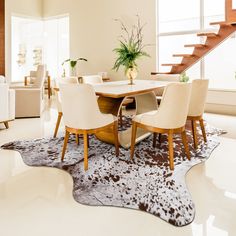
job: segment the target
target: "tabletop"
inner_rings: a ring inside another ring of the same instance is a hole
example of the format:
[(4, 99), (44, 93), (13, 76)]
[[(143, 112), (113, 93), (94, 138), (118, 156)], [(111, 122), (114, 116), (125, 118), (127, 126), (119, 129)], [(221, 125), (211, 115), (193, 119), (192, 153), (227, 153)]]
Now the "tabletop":
[(159, 88), (162, 88), (166, 86), (172, 82), (164, 81), (144, 80), (135, 80), (135, 84), (133, 85), (128, 85), (128, 80), (123, 80), (125, 81), (105, 82), (107, 83), (93, 85), (94, 89), (95, 89), (96, 95), (105, 97), (118, 98), (129, 96), (132, 96), (149, 92), (153, 91)]

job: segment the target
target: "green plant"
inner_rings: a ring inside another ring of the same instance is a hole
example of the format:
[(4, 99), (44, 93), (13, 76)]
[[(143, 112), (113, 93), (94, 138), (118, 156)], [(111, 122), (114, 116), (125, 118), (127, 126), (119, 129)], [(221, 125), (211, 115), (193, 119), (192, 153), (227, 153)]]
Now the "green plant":
[(180, 82), (188, 82), (190, 80), (189, 76), (187, 76), (186, 72), (183, 72), (180, 76)]
[(147, 45), (143, 45), (143, 34), (142, 32), (145, 25), (141, 25), (140, 19), (138, 15), (137, 17), (137, 24), (132, 26), (131, 30), (129, 30), (121, 20), (117, 19), (114, 21), (118, 21), (121, 25), (122, 34), (119, 39), (120, 45), (119, 47), (112, 50), (116, 53), (117, 57), (117, 58), (113, 67), (113, 71), (114, 70), (118, 71), (121, 66), (125, 66), (125, 73), (130, 68), (138, 67), (137, 66), (136, 60), (144, 56), (149, 57), (151, 57), (143, 50)]
[(87, 61), (87, 59), (83, 58), (79, 58), (75, 60), (68, 59), (66, 60), (62, 63), (62, 67), (65, 63), (69, 62), (70, 66), (72, 69), (76, 67), (74, 66), (76, 66), (78, 61), (83, 60), (83, 61)]

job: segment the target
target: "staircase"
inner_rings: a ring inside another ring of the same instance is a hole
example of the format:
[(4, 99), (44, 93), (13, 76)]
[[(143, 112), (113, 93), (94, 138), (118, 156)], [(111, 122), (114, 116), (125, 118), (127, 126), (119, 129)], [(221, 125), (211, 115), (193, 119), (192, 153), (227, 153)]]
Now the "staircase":
[(210, 23), (210, 25), (219, 25), (219, 29), (217, 33), (213, 32), (201, 32), (196, 35), (199, 37), (205, 37), (206, 39), (204, 44), (192, 44), (184, 45), (184, 47), (193, 48), (193, 50), (192, 54), (174, 54), (173, 57), (181, 57), (182, 59), (180, 63), (176, 64), (177, 63), (171, 64), (173, 63), (162, 64), (162, 66), (166, 66), (171, 67), (171, 68), (170, 72), (163, 72), (165, 73), (158, 72), (154, 72), (150, 73), (153, 75), (160, 74), (180, 74), (184, 72), (188, 69), (195, 64), (219, 45), (229, 37), (236, 31), (236, 9), (232, 9), (232, 0), (225, 0), (225, 21), (223, 22), (218, 22)]

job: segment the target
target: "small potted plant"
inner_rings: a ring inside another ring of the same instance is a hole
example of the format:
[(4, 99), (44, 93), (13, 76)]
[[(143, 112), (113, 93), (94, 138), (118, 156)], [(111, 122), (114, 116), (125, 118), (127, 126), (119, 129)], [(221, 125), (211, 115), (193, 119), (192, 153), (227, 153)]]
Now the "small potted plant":
[(144, 56), (149, 57), (149, 53), (148, 55), (143, 49), (148, 45), (143, 45), (143, 34), (142, 32), (145, 25), (141, 25), (140, 19), (137, 15), (138, 21), (137, 19), (137, 24), (132, 27), (130, 31), (128, 29), (122, 21), (118, 19), (115, 20), (119, 22), (120, 22), (121, 26), (122, 34), (119, 39), (120, 46), (112, 51), (116, 52), (117, 58), (113, 67), (114, 71), (115, 69), (117, 72), (122, 65), (125, 69), (125, 73), (128, 78), (130, 82), (128, 83), (131, 85), (135, 83), (133, 81), (137, 76), (138, 71), (137, 66), (137, 60)]
[[(77, 76), (76, 72), (76, 68), (77, 62), (82, 60), (83, 61), (87, 61), (87, 59), (83, 58), (79, 58), (75, 60), (69, 59), (65, 60), (62, 64), (63, 67), (65, 63), (69, 63), (71, 72), (71, 76)], [(65, 70), (63, 70), (63, 77), (65, 77)]]
[(183, 72), (180, 76), (180, 82), (185, 82), (186, 83), (190, 80), (189, 76), (187, 76), (186, 72)]

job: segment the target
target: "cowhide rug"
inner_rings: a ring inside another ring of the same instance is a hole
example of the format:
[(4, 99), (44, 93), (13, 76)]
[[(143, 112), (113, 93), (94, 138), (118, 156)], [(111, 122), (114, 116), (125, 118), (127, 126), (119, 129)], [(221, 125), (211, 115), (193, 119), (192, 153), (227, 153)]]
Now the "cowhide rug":
[[(185, 182), (185, 175), (193, 166), (205, 161), (208, 159), (212, 152), (219, 144), (217, 136), (223, 133), (223, 131), (213, 127), (206, 125), (208, 140), (209, 141), (205, 144), (200, 137), (199, 144), (199, 149), (193, 150), (192, 138), (189, 126), (187, 132), (189, 144), (191, 152), (191, 161), (187, 160), (180, 136), (176, 135), (174, 140), (175, 144), (174, 148), (175, 152), (175, 170), (170, 172), (168, 158), (168, 144), (166, 136), (163, 135), (161, 144), (154, 149), (152, 146), (152, 136), (136, 145), (134, 161), (130, 161), (130, 151), (120, 148), (120, 155), (118, 159), (115, 155), (115, 151), (114, 146), (106, 144), (98, 140), (94, 137), (90, 137), (89, 160), (89, 169), (86, 173), (83, 168), (83, 143), (82, 138), (79, 147), (76, 143), (73, 134), (70, 138), (64, 163), (60, 161), (63, 142), (63, 133), (60, 134), (58, 138), (47, 138), (25, 141), (18, 141), (5, 144), (0, 148), (11, 150), (18, 151), (21, 155), (25, 163), (30, 166), (42, 166), (55, 167), (68, 172), (72, 177), (74, 181), (73, 195), (75, 200), (80, 203), (92, 206), (115, 206), (141, 210), (152, 214), (176, 226), (183, 226), (192, 222), (195, 214), (195, 207)], [(125, 129), (130, 125), (130, 119), (125, 119)]]

